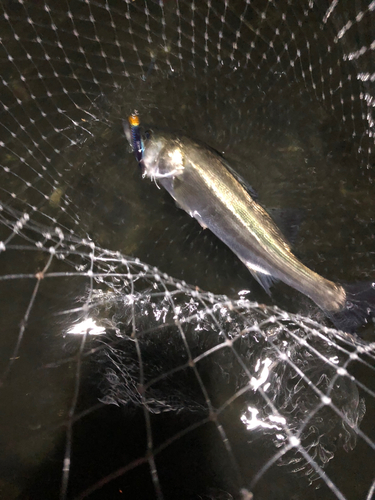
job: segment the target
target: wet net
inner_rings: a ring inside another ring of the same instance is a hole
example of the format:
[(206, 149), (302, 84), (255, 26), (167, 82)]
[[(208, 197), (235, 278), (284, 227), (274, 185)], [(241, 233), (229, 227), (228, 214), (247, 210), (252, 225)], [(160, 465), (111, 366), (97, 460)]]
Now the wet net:
[(286, 286), (276, 285), (270, 299), (228, 248), (177, 207), (167, 193), (142, 178), (123, 133), (122, 120), (137, 108), (143, 123), (181, 132), (215, 147), (257, 191), (262, 204), (303, 213), (294, 252), (311, 268), (333, 281), (351, 282), (374, 279), (374, 97), (375, 1), (177, 0), (75, 0), (67, 2), (11, 0), (1, 2), (0, 36), (0, 236), (1, 338), (0, 497), (8, 499), (116, 499), (373, 499), (375, 486), (375, 402), (373, 324), (359, 338), (335, 331), (314, 305)]

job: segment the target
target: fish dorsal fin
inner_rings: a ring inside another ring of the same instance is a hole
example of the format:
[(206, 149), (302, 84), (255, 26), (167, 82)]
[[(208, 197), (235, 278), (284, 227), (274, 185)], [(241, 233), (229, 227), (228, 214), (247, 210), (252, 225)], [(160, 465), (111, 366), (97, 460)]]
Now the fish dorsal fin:
[[(304, 215), (302, 210), (291, 208), (267, 208), (260, 204), (268, 213), (287, 240), (292, 246), (296, 241), (300, 225)], [(227, 162), (222, 156), (222, 161), (226, 168), (241, 185), (254, 201), (259, 203), (258, 194), (247, 181), (240, 176)]]
[(258, 200), (258, 194), (247, 181), (240, 176), (226, 161), (223, 157), (223, 164), (224, 164), (226, 168), (241, 185), (245, 190), (251, 197), (254, 201)]
[(298, 209), (290, 208), (285, 208), (281, 209), (277, 208), (267, 208), (266, 210), (280, 230), (283, 235), (292, 246), (295, 244), (300, 226), (303, 218), (303, 211)]
[(200, 145), (204, 144), (205, 148), (209, 149), (210, 150), (216, 155), (220, 156), (222, 163), (225, 167), (232, 175), (241, 185), (245, 190), (252, 198), (252, 199), (256, 200), (258, 199), (258, 195), (256, 191), (252, 188), (248, 182), (240, 176), (236, 170), (231, 167), (223, 155), (218, 151), (214, 148), (198, 141), (196, 141), (198, 145)]

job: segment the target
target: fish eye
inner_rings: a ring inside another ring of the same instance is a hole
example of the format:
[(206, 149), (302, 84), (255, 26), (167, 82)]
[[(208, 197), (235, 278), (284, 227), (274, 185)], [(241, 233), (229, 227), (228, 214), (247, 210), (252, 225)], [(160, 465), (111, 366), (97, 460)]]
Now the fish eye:
[(153, 131), (149, 129), (145, 131), (144, 136), (145, 134), (145, 139), (147, 140), (151, 138), (152, 132)]

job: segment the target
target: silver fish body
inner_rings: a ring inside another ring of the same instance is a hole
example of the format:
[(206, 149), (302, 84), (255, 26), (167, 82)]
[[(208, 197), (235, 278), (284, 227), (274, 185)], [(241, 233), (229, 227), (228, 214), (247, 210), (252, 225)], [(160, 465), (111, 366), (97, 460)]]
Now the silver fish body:
[(144, 144), (144, 174), (163, 186), (175, 200), (178, 205), (198, 221), (202, 227), (209, 229), (230, 248), (267, 290), (272, 279), (279, 279), (307, 296), (328, 314), (340, 312), (345, 306), (347, 296), (343, 287), (322, 277), (308, 268), (294, 256), (287, 241), (269, 214), (253, 198), (248, 190), (222, 157), (217, 152), (189, 138), (163, 133), (152, 133)]

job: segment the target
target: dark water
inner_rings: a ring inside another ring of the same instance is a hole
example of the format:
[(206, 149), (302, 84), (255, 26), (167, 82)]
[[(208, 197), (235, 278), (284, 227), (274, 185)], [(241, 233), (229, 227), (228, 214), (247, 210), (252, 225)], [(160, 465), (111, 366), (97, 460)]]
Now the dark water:
[[(340, 2), (325, 23), (326, 2), (309, 3), (265, 2), (142, 2), (129, 2), (74, 2), (59, 6), (43, 2), (6, 2), (1, 22), (1, 110), (0, 237), (6, 249), (1, 254), (1, 366), (4, 374), (1, 390), (1, 453), (0, 494), (5, 498), (78, 498), (87, 490), (88, 498), (156, 498), (160, 484), (159, 498), (238, 498), (241, 487), (251, 488), (253, 477), (276, 452), (265, 432), (248, 433), (238, 418), (246, 401), (239, 398), (222, 415), (219, 426), (210, 420), (202, 385), (218, 407), (238, 393), (243, 373), (229, 356), (198, 367), (202, 383), (188, 370), (175, 378), (169, 374), (157, 397), (166, 398), (172, 410), (161, 414), (136, 403), (116, 406), (99, 402), (109, 395), (107, 348), (131, 333), (129, 315), (142, 325), (140, 332), (158, 331), (159, 323), (148, 327), (143, 306), (125, 316), (126, 304), (104, 307), (104, 298), (90, 312), (107, 327), (107, 341), (65, 334), (81, 317), (93, 291), (128, 293), (130, 285), (124, 284), (132, 256), (174, 277), (169, 289), (177, 289), (177, 279), (236, 300), (241, 289), (251, 291), (247, 298), (324, 321), (312, 303), (280, 284), (269, 299), (230, 251), (176, 206), (167, 193), (141, 177), (123, 134), (122, 122), (136, 107), (144, 124), (183, 132), (216, 148), (257, 191), (261, 202), (268, 207), (296, 209), (303, 217), (294, 251), (305, 264), (331, 280), (348, 282), (373, 278), (374, 244), (373, 126), (371, 122), (373, 82), (360, 75), (373, 71), (370, 46), (373, 39), (373, 4)], [(367, 410), (360, 427), (370, 444), (360, 436), (354, 450), (348, 453), (339, 446), (335, 458), (328, 464), (327, 475), (309, 486), (306, 477), (276, 465), (264, 472), (254, 489), (254, 499), (366, 498), (373, 478), (373, 361), (352, 364), (345, 355), (338, 364), (349, 367), (360, 393), (353, 400), (365, 397)], [(141, 339), (142, 362), (125, 341), (122, 346), (130, 385), (143, 367), (151, 380), (186, 363), (181, 337), (173, 328), (161, 337)], [(152, 268), (144, 284), (141, 269), (134, 265), (129, 281), (135, 292), (143, 292), (157, 283)], [(303, 354), (295, 356), (307, 378), (320, 388), (319, 371)], [(198, 356), (212, 348), (211, 341), (200, 334), (187, 342)], [(320, 404), (309, 396), (306, 412), (312, 414)], [(238, 349), (252, 367), (256, 361), (245, 357), (252, 344)], [(340, 340), (334, 340), (331, 354), (340, 356)], [(105, 477), (112, 479), (89, 493), (88, 489)], [(338, 395), (352, 391), (343, 378)], [(95, 242), (97, 262), (90, 256), (89, 242)], [(146, 453), (150, 430), (153, 440), (151, 458)], [(320, 421), (331, 421), (333, 414), (317, 414)], [(192, 297), (193, 288), (184, 290), (186, 305)], [(64, 458), (70, 459), (69, 472), (64, 474)], [(338, 485), (342, 496), (329, 486), (329, 480)], [(364, 47), (364, 55), (347, 57)], [(60, 244), (56, 226), (65, 233)], [(285, 330), (296, 328), (291, 318)], [(333, 443), (323, 443), (328, 454)], [(156, 297), (153, 302), (159, 307), (164, 304)], [(59, 255), (51, 259), (50, 247)], [(309, 452), (317, 464), (322, 459)], [(340, 427), (337, 440), (346, 434)], [(278, 371), (274, 381), (284, 380)], [(272, 336), (269, 324), (263, 331)]]

